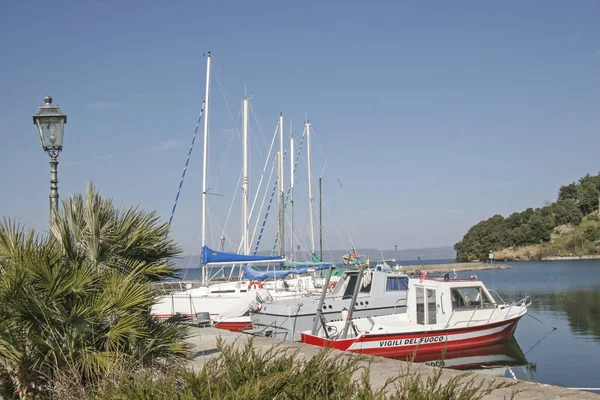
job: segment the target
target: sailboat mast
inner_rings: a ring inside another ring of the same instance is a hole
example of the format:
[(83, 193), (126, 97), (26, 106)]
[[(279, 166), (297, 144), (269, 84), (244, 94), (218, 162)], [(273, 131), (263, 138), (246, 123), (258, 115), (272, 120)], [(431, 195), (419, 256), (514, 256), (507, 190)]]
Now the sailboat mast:
[(248, 167), (248, 98), (244, 96), (243, 101), (243, 174), (242, 197), (242, 246), (243, 254), (250, 255), (249, 248), (248, 232), (249, 228), (248, 210), (249, 202)]
[(309, 206), (309, 210), (311, 242), (311, 258), (315, 253), (315, 242), (313, 212), (313, 206), (312, 183), (311, 156), (310, 127), (312, 127), (310, 123), (307, 119), (306, 124), (307, 150), (308, 176), (308, 188)]
[(279, 161), (278, 170), (278, 180), (279, 194), (278, 198), (279, 210), (278, 216), (279, 224), (279, 255), (283, 256), (285, 251), (284, 230), (284, 203), (285, 199), (284, 186), (284, 133), (283, 126), (284, 124), (283, 113), (280, 113), (279, 120), (280, 146), (279, 156), (278, 161)]
[(322, 177), (319, 177), (319, 225), (320, 257), (320, 261), (323, 261), (323, 236), (322, 215)]
[(291, 121), (290, 124), (290, 133), (292, 133), (290, 137), (290, 188), (291, 222), (291, 260), (295, 262), (294, 253), (294, 153), (295, 155), (294, 146), (294, 139), (291, 126)]
[[(206, 195), (207, 189), (208, 144), (209, 136), (208, 124), (209, 118), (209, 104), (210, 82), (211, 53), (209, 50), (207, 58), (206, 86), (204, 116), (204, 132), (203, 155), (203, 175), (202, 182), (203, 180), (202, 195), (202, 226), (201, 231), (202, 249), (206, 244), (206, 229), (207, 199)], [(203, 284), (207, 284), (207, 270), (206, 265), (203, 265), (202, 278)]]

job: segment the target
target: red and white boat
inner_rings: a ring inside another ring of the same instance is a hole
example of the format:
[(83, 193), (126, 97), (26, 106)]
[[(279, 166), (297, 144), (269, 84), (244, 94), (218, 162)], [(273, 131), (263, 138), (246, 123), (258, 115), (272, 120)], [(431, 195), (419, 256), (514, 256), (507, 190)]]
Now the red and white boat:
[(530, 301), (528, 297), (517, 302), (505, 303), (496, 292), (487, 289), (480, 280), (426, 279), (410, 279), (408, 292), (406, 313), (356, 319), (348, 318), (338, 321), (325, 323), (315, 332), (308, 331), (302, 332), (302, 342), (313, 345), (373, 355), (395, 357), (436, 353), (443, 351), (452, 351), (490, 345), (512, 337), (519, 321), (527, 312)]

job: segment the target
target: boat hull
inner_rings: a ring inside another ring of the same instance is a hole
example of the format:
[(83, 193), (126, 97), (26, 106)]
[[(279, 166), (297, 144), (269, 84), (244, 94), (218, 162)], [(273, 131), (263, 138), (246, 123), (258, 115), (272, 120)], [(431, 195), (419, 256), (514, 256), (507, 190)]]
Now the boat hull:
[(495, 323), (463, 328), (433, 330), (407, 333), (391, 332), (379, 334), (373, 333), (362, 333), (355, 338), (333, 340), (317, 336), (307, 332), (302, 332), (302, 342), (307, 344), (370, 355), (392, 357), (401, 357), (430, 354), (446, 351), (454, 351), (495, 344), (503, 340), (513, 337), (520, 316), (514, 318)]
[[(262, 335), (284, 340), (301, 341), (301, 333), (312, 328), (317, 311), (319, 298), (315, 297), (311, 298), (306, 297), (301, 299), (281, 301), (272, 303), (264, 303), (260, 312), (251, 312), (252, 325), (254, 330)], [(363, 297), (359, 297), (354, 313), (354, 319), (386, 315), (406, 313), (406, 292), (402, 292), (395, 295)], [(326, 298), (325, 305), (322, 314), (326, 321), (340, 321), (343, 317), (343, 310), (350, 306), (351, 299), (336, 298), (332, 296)]]
[(226, 319), (222, 321), (215, 322), (214, 325), (217, 328), (234, 332), (242, 332), (252, 327), (252, 323), (249, 317), (240, 317), (233, 319)]

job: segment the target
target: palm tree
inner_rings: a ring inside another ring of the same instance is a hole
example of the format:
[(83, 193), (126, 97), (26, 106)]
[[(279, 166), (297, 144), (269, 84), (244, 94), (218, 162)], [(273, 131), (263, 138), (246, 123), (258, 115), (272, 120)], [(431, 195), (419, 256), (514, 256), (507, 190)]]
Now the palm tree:
[(82, 385), (94, 384), (102, 376), (118, 368), (151, 367), (165, 367), (183, 360), (190, 353), (186, 340), (189, 330), (176, 319), (157, 321), (149, 315), (155, 296), (150, 283), (175, 275), (176, 268), (168, 259), (180, 253), (179, 247), (167, 236), (169, 225), (160, 223), (156, 212), (146, 213), (135, 208), (115, 207), (110, 199), (102, 198), (90, 183), (85, 196), (77, 195), (63, 202), (63, 209), (51, 223), (49, 235), (41, 236), (6, 218), (0, 222), (0, 379), (10, 379), (21, 398), (28, 398), (43, 390), (50, 390), (59, 375)]

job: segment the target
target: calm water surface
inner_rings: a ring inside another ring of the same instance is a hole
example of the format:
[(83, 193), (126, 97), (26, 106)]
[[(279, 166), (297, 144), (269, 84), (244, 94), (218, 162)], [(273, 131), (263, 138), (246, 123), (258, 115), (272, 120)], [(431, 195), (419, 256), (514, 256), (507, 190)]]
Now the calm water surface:
[[(512, 367), (494, 370), (502, 376), (533, 380), (542, 383), (579, 388), (600, 388), (600, 260), (579, 260), (574, 261), (518, 262), (509, 263), (515, 268), (504, 270), (477, 271), (476, 273), (488, 288), (494, 289), (506, 300), (519, 300), (528, 294), (533, 300), (529, 313), (520, 321), (515, 335), (517, 348), (512, 343), (507, 346), (507, 357), (518, 361), (506, 363)], [(199, 269), (188, 269), (186, 279), (198, 279), (201, 275)], [(489, 354), (502, 353), (503, 349), (491, 348)], [(423, 263), (442, 263), (448, 260), (432, 260)], [(459, 273), (459, 277), (468, 277), (472, 272)], [(419, 261), (410, 262), (400, 261), (405, 265), (411, 264), (418, 265)]]
[(525, 368), (513, 367), (505, 373), (509, 378), (513, 372), (519, 379), (531, 379), (538, 382), (568, 387), (589, 388), (600, 388), (600, 260), (580, 260), (574, 261), (517, 262), (509, 263), (515, 267), (508, 270), (477, 271), (477, 275), (489, 288), (496, 289), (504, 299), (517, 300), (529, 294), (533, 301), (528, 316), (523, 317), (518, 326), (515, 337), (527, 360), (533, 367)]

